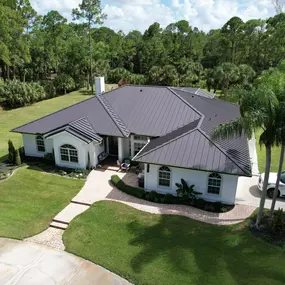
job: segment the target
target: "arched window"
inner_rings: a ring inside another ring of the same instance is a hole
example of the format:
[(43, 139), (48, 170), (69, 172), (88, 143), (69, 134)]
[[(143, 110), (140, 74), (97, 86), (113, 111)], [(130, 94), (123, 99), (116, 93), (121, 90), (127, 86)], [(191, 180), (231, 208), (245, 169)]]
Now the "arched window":
[(218, 173), (213, 173), (209, 175), (208, 182), (208, 193), (213, 194), (219, 195), (220, 194), (221, 182), (222, 178), (221, 177)]
[(43, 137), (40, 135), (39, 134), (36, 138), (36, 143), (38, 152), (45, 152), (45, 145)]
[(159, 186), (168, 187), (170, 187), (171, 183), (171, 171), (167, 166), (163, 166), (159, 168), (159, 183), (158, 181)]
[(61, 146), (60, 150), (61, 160), (64, 161), (78, 163), (78, 152), (76, 148), (71, 145), (67, 144), (62, 146)]

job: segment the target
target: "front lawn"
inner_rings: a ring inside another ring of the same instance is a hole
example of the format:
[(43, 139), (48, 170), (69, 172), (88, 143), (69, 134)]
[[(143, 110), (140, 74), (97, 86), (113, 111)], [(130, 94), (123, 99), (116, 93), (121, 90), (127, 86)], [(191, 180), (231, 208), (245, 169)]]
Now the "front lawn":
[[(255, 133), (256, 137), (256, 147), (258, 159), (258, 162), (259, 172), (262, 173), (265, 171), (266, 159), (266, 157), (265, 146), (260, 147), (259, 142), (259, 138), (262, 132), (262, 130), (260, 130)], [(278, 170), (281, 147), (274, 147), (272, 148), (271, 167), (271, 171), (273, 172), (277, 172)], [(283, 168), (285, 171), (285, 162), (284, 160)]]
[(246, 227), (246, 223), (229, 227), (210, 225), (179, 216), (157, 215), (142, 212), (120, 203), (108, 201), (103, 201), (94, 204), (91, 208), (73, 220), (65, 232), (63, 237), (66, 250), (103, 266), (136, 284), (170, 285), (174, 284), (209, 285), (223, 284), (232, 285), (283, 285), (285, 278), (285, 252), (281, 249), (268, 244), (253, 237)]
[(41, 170), (31, 169), (25, 167), (17, 170), (12, 177), (0, 184), (0, 237), (6, 237), (20, 239), (34, 235), (39, 233), (46, 229), (55, 215), (63, 209), (78, 192), (83, 185), (84, 181), (80, 180), (64, 178), (57, 176), (41, 172)]

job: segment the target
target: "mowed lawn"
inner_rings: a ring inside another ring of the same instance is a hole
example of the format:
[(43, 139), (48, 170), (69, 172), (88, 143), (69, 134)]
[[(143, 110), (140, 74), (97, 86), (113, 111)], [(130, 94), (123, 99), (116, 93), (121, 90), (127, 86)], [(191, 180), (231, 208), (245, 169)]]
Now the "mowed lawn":
[[(258, 159), (258, 162), (259, 172), (262, 173), (265, 171), (266, 159), (266, 154), (265, 147), (263, 144), (261, 148), (259, 144), (259, 138), (262, 132), (262, 130), (260, 130), (256, 132), (256, 147)], [(281, 148), (276, 146), (272, 148), (271, 167), (271, 171), (273, 172), (277, 172), (278, 170), (280, 155)], [(283, 165), (283, 170), (285, 170), (285, 161)]]
[(87, 99), (91, 97), (90, 95), (84, 95), (87, 93), (83, 91), (76, 91), (66, 95), (47, 100), (42, 101), (37, 103), (30, 106), (25, 107), (11, 110), (4, 110), (0, 109), (0, 162), (7, 155), (8, 151), (8, 145), (7, 144), (9, 139), (11, 139), (17, 147), (22, 146), (22, 137), (20, 134), (12, 133), (9, 131), (14, 128), (39, 118), (81, 101)]
[[(20, 239), (37, 234), (46, 229), (51, 221), (57, 213), (61, 211), (79, 191), (83, 185), (84, 181), (74, 180), (44, 173), (40, 169), (36, 170), (25, 167), (16, 171), (14, 175), (6, 181), (0, 183), (0, 236)], [(7, 142), (10, 138), (18, 148), (22, 145), (22, 135), (9, 132), (13, 128), (21, 125), (91, 97), (86, 91), (82, 90), (48, 100), (43, 101), (29, 106), (12, 110), (4, 110), (0, 109), (0, 161), (5, 159), (8, 152)]]
[(206, 224), (183, 217), (178, 216), (156, 215), (142, 212), (120, 203), (108, 201), (103, 201), (94, 204), (91, 208), (73, 220), (64, 234), (63, 239), (67, 251), (75, 254), (99, 264), (136, 284), (170, 285), (177, 284), (202, 285), (217, 285), (221, 284), (234, 285), (283, 285), (285, 281), (285, 250), (275, 247), (253, 237), (247, 228), (246, 223), (233, 226), (218, 226)]
[(4, 237), (22, 239), (39, 233), (46, 229), (56, 214), (62, 210), (78, 192), (83, 187), (84, 180), (68, 179), (42, 172), (40, 169), (28, 169), (28, 167), (22, 167), (16, 171), (12, 177), (0, 184), (0, 237)]

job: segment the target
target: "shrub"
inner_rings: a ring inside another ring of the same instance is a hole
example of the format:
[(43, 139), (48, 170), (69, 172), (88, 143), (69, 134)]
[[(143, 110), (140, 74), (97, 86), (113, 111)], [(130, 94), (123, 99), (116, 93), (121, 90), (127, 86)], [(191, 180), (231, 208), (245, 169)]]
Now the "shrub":
[(84, 75), (79, 75), (79, 76), (75, 78), (75, 85), (76, 89), (85, 88), (87, 87), (88, 83), (86, 79), (86, 76)]
[(54, 81), (54, 85), (56, 89), (57, 92), (61, 94), (63, 93), (65, 94), (74, 90), (75, 88), (75, 84), (74, 79), (70, 76), (66, 74), (59, 74)]
[(215, 212), (215, 207), (214, 203), (208, 202), (206, 202), (204, 206), (204, 210), (207, 211), (211, 212)]
[(156, 201), (154, 200), (160, 201), (159, 196), (159, 195), (156, 191), (152, 191), (148, 193), (148, 200), (152, 202)]
[(21, 165), (21, 161), (20, 154), (18, 149), (16, 149), (15, 152), (15, 164), (16, 166), (20, 166)]
[(196, 199), (194, 203), (195, 203), (195, 207), (199, 208), (200, 209), (204, 209), (205, 207), (206, 201), (203, 199), (199, 198), (197, 199)]
[(42, 86), (37, 83), (26, 83), (15, 80), (11, 80), (13, 81), (6, 81), (4, 85), (0, 88), (0, 97), (6, 98), (5, 99), (5, 103), (7, 108), (15, 108), (25, 106), (39, 101), (44, 99), (45, 98), (45, 94), (44, 89)]
[(108, 75), (108, 82), (111, 83), (117, 83), (122, 79), (126, 80), (130, 74), (131, 73), (127, 70), (123, 68), (114, 68), (116, 69), (109, 70)]
[(166, 194), (166, 196), (165, 194), (162, 200), (162, 203), (169, 204), (173, 204), (177, 203), (177, 197), (174, 196), (170, 194)]
[(193, 200), (195, 200), (197, 195), (200, 195), (201, 193), (194, 190), (195, 185), (193, 185), (189, 186), (187, 182), (183, 179), (181, 179), (181, 183), (177, 183), (175, 184), (177, 188), (176, 193), (177, 191), (177, 196), (181, 198), (181, 199), (185, 201), (185, 200), (188, 201), (188, 199)]
[(15, 160), (15, 148), (12, 141), (10, 139), (8, 142), (8, 161), (13, 164), (14, 164)]
[(47, 162), (51, 164), (55, 164), (54, 154), (52, 153), (48, 153), (44, 155), (44, 160)]
[(52, 98), (56, 96), (56, 89), (52, 81), (47, 80), (43, 80), (39, 82), (41, 83), (40, 84), (44, 89), (45, 94), (46, 98)]
[(125, 184), (117, 175), (113, 175), (111, 178), (111, 180), (114, 185), (115, 186), (122, 191), (126, 193), (141, 199), (145, 197), (145, 191), (139, 188), (133, 187)]

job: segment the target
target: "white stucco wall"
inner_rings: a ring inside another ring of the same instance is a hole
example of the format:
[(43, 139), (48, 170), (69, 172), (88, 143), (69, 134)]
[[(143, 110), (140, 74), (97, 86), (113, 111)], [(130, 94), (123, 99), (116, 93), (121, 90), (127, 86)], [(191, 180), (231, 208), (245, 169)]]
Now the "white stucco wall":
[(53, 139), (46, 139), (44, 140), (45, 146), (45, 152), (39, 152), (37, 149), (36, 139), (37, 135), (25, 134), (22, 135), (25, 152), (26, 157), (27, 156), (40, 157), (44, 157), (44, 155), (48, 153), (52, 153), (53, 147)]
[[(97, 143), (92, 144), (94, 148), (93, 155), (94, 153), (93, 158), (94, 156), (94, 161), (93, 163), (91, 159), (91, 162), (94, 168), (95, 167), (99, 164), (98, 158), (98, 154), (99, 155), (103, 152), (105, 151), (104, 143), (104, 141), (101, 145)], [(92, 152), (92, 150), (90, 150), (90, 155)]]
[(196, 191), (203, 193), (200, 197), (206, 200), (213, 201), (220, 201), (225, 203), (234, 204), (235, 202), (236, 189), (237, 189), (238, 176), (224, 174), (220, 174), (222, 178), (222, 182), (221, 186), (220, 195), (216, 195), (207, 193), (208, 179), (210, 172), (192, 170), (170, 167), (171, 171), (171, 187), (169, 188), (162, 187), (158, 185), (158, 171), (160, 166), (156, 165), (149, 165), (149, 173), (147, 173), (147, 169), (145, 164), (145, 189), (148, 191), (156, 191), (160, 193), (168, 193), (176, 196), (176, 188), (175, 183), (179, 183), (182, 177), (187, 182), (191, 185), (194, 184)]
[[(65, 167), (77, 169), (85, 169), (87, 165), (88, 159), (87, 161), (88, 151), (90, 147), (91, 146), (66, 132), (61, 132), (63, 133), (58, 134), (53, 137), (54, 147), (54, 152), (56, 165), (60, 166), (61, 167)], [(69, 162), (63, 161), (61, 161), (60, 151), (60, 147), (65, 144), (69, 144), (73, 146), (77, 149), (78, 153), (78, 163)]]

